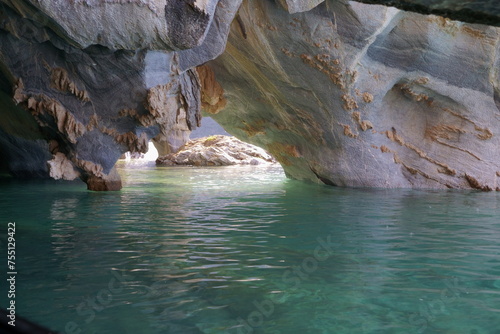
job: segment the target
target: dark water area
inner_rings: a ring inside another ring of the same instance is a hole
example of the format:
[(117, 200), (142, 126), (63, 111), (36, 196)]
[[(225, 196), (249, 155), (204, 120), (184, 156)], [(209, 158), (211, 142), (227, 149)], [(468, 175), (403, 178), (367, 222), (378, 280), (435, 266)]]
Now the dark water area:
[[(278, 167), (165, 168), (129, 163), (120, 165), (125, 187), (119, 192), (87, 192), (82, 184), (45, 181), (27, 183), (5, 178), (0, 179), (1, 255), (7, 259), (7, 223), (16, 222), (16, 314), (63, 333), (267, 333), (271, 334), (336, 333), (439, 333), (500, 334), (500, 194), (462, 191), (347, 189), (307, 184), (286, 179)], [(0, 306), (7, 308), (7, 284), (1, 283)], [(3, 281), (7, 278), (7, 266), (3, 265)]]

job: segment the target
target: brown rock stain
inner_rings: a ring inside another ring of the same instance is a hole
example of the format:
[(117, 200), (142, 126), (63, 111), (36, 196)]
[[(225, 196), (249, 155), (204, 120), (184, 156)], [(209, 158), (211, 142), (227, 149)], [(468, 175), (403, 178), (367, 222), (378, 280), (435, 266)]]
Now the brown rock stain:
[(406, 96), (417, 102), (427, 102), (430, 106), (432, 103), (432, 101), (429, 96), (423, 93), (418, 93), (414, 92), (408, 84), (399, 84), (395, 86), (398, 87), (403, 93)]
[(374, 98), (373, 95), (367, 92), (366, 92), (364, 93), (363, 94), (363, 100), (365, 103), (369, 103), (373, 102)]
[(13, 95), (13, 99), (16, 104), (18, 104), (26, 101), (27, 97), (24, 93), (24, 84), (21, 78), (20, 77), (14, 85)]
[(482, 128), (478, 126), (475, 126), (475, 130), (482, 132), (483, 133), (477, 134), (475, 136), (481, 140), (488, 140), (492, 138), (493, 137), (493, 133), (489, 129), (485, 128)]
[(51, 69), (51, 74), (50, 78), (51, 82), (51, 87), (58, 90), (62, 92), (68, 92), (75, 96), (79, 99), (86, 102), (90, 101), (88, 94), (85, 90), (79, 90), (75, 83), (69, 79), (67, 71), (65, 69), (58, 67)]
[(296, 55), (289, 50), (285, 48), (281, 48), (281, 52), (283, 53), (287, 56), (291, 58), (296, 57)]
[(365, 120), (360, 123), (361, 130), (366, 131), (370, 129), (373, 129), (373, 125), (370, 121), (366, 120)]
[(452, 110), (449, 108), (442, 108), (442, 110), (448, 113), (473, 125), (475, 130), (481, 132), (480, 134), (476, 134), (476, 137), (480, 139), (481, 140), (488, 140), (492, 138), (494, 136), (492, 132), (487, 128), (482, 127), (472, 120), (464, 116), (457, 112)]
[(456, 172), (448, 168), (440, 167), (437, 169), (438, 173), (439, 173), (452, 176), (456, 175)]
[(386, 131), (386, 134), (387, 138), (394, 142), (398, 143), (399, 145), (404, 146), (405, 144), (403, 140), (397, 133), (395, 129), (394, 128), (390, 131)]
[(392, 153), (393, 151), (386, 146), (384, 145), (383, 144), (380, 148), (381, 152), (384, 153)]
[(251, 123), (245, 121), (241, 122), (244, 124), (244, 128), (240, 128), (250, 137), (252, 137), (257, 135), (264, 134), (266, 133), (265, 128), (266, 130), (267, 121), (262, 119), (255, 121)]
[(458, 141), (460, 134), (466, 133), (466, 131), (462, 129), (452, 125), (448, 125), (440, 124), (441, 125), (434, 126), (426, 129), (425, 136), (431, 138), (434, 142), (439, 138), (450, 140)]
[(447, 143), (438, 138), (436, 141), (437, 142), (442, 145), (449, 147), (453, 149), (457, 149), (458, 150), (466, 153), (470, 155), (480, 161), (482, 161), (482, 159), (470, 151), (453, 145)]
[(94, 191), (119, 191), (122, 187), (122, 183), (120, 177), (114, 166), (111, 171), (107, 174), (101, 173), (100, 175), (90, 174), (83, 178), (87, 184), (87, 189)]
[(390, 140), (415, 152), (419, 156), (424, 159), (440, 167), (444, 174), (455, 176), (456, 175), (456, 171), (445, 164), (434, 159), (430, 157), (424, 152), (417, 147), (410, 143), (406, 143), (404, 140), (397, 132), (393, 127), (391, 131), (386, 131), (387, 136)]
[(428, 83), (429, 82), (429, 78), (425, 77), (420, 77), (414, 81), (414, 83), (420, 85), (424, 85)]
[(290, 158), (298, 158), (303, 157), (299, 150), (297, 146), (289, 144), (277, 143), (271, 143), (266, 146), (266, 150), (278, 161), (283, 164), (288, 166), (293, 165), (289, 159)]
[(98, 127), (98, 125), (99, 119), (97, 114), (93, 114), (90, 118), (89, 122), (86, 127), (87, 131), (92, 131), (93, 129)]
[(66, 136), (71, 143), (75, 144), (78, 137), (82, 136), (86, 131), (86, 127), (80, 122), (75, 119), (73, 115), (69, 112), (60, 104), (55, 100), (44, 96), (40, 96), (38, 101), (35, 97), (30, 97), (27, 102), (28, 108), (39, 124), (44, 127), (48, 126), (48, 124), (41, 120), (39, 116), (44, 115), (51, 115), (57, 125), (58, 131)]
[(373, 129), (373, 125), (370, 121), (366, 120), (361, 120), (361, 113), (357, 111), (355, 112), (353, 112), (352, 116), (355, 122), (359, 125), (362, 130), (362, 131), (366, 131), (370, 129)]
[(452, 21), (449, 19), (441, 16), (433, 15), (432, 16), (428, 16), (426, 17), (429, 21), (437, 23), (439, 25), (444, 28), (452, 24)]
[(306, 138), (307, 140), (315, 143), (321, 145), (326, 145), (326, 141), (324, 137), (324, 130), (315, 119), (310, 112), (297, 108), (293, 108), (293, 114), (290, 114), (292, 124), (299, 123), (303, 125), (303, 129), (292, 126), (285, 126), (285, 129), (288, 129), (302, 137)]
[(416, 169), (411, 167), (404, 164), (403, 165), (412, 175), (421, 174), (422, 174), (422, 172)]
[(466, 173), (464, 176), (464, 177), (470, 186), (471, 188), (480, 190), (485, 191), (491, 191), (493, 190), (490, 186), (486, 185), (482, 185), (477, 179), (471, 176)]
[(301, 54), (300, 57), (305, 64), (317, 70), (326, 75), (330, 78), (330, 81), (342, 89), (345, 89), (348, 82), (352, 82), (357, 74), (356, 72), (353, 72), (346, 70), (344, 72), (340, 66), (340, 59), (331, 59), (330, 55), (326, 54), (318, 54), (313, 57), (309, 55), (305, 54)]
[(467, 25), (463, 25), (461, 28), (462, 31), (467, 34), (475, 38), (480, 39), (484, 39), (486, 36), (485, 32), (473, 28)]
[(401, 163), (404, 168), (410, 172), (410, 174), (415, 175), (419, 175), (423, 176), (423, 177), (436, 182), (441, 183), (440, 181), (426, 173), (420, 170), (407, 165), (405, 163)]
[(169, 92), (172, 88), (173, 82), (165, 85), (158, 85), (149, 89), (147, 94), (145, 106), (149, 113), (150, 114), (138, 116), (138, 119), (142, 125), (147, 126), (151, 126), (155, 124), (155, 120), (164, 118), (168, 116), (169, 110), (178, 110), (178, 102), (173, 107)]
[(90, 174), (94, 175), (98, 177), (103, 177), (104, 173), (103, 172), (103, 167), (90, 161), (79, 159), (72, 159), (76, 166), (77, 166)]
[(343, 94), (341, 97), (344, 102), (343, 106), (345, 110), (349, 110), (348, 111), (357, 109), (359, 108), (355, 98), (347, 94)]
[(119, 111), (118, 115), (121, 119), (121, 117), (125, 117), (130, 116), (128, 117), (136, 118), (138, 115), (136, 110), (134, 109), (123, 109)]
[(133, 153), (138, 152), (143, 152), (141, 153), (147, 152), (148, 147), (149, 139), (146, 134), (147, 133), (143, 133), (138, 137), (134, 132), (129, 132), (122, 134), (118, 133), (115, 129), (110, 129), (105, 127), (101, 127), (101, 132), (110, 136), (113, 137), (116, 142), (123, 144), (127, 147), (129, 151)]
[(203, 65), (196, 68), (201, 85), (201, 95), (202, 109), (208, 113), (212, 114), (216, 114), (226, 107), (227, 101), (224, 95), (224, 90), (221, 85), (217, 82), (214, 71), (207, 65)]
[(354, 134), (351, 129), (350, 125), (342, 125), (344, 130), (344, 135), (347, 136), (351, 138), (356, 138), (359, 136), (355, 134)]
[(353, 112), (352, 116), (355, 121), (359, 123), (360, 121), (361, 123), (361, 113), (356, 111), (357, 112)]

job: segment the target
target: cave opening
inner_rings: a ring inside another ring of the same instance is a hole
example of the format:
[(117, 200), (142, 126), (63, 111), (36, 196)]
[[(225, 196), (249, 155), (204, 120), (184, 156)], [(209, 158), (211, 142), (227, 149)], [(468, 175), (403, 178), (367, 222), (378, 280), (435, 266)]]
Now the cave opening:
[[(4, 182), (0, 177), (0, 253), (8, 257), (9, 301), (0, 300), (0, 331), (17, 332), (12, 317), (19, 315), (60, 333), (206, 333), (407, 333), (411, 332), (490, 333), (500, 328), (499, 306), (500, 272), (500, 194), (476, 191), (500, 189), (498, 106), (500, 28), (476, 25), (359, 3), (441, 3), (470, 21), (488, 23), (491, 17), (481, 13), (498, 11), (493, 1), (405, 0), (328, 1), (318, 0), (74, 0), (70, 1), (0, 0), (0, 174), (6, 167), (18, 177), (51, 177), (41, 182)], [(134, 153), (136, 159), (115, 162), (126, 149)], [(481, 10), (474, 15), (461, 4), (466, 1)], [(206, 116), (200, 124), (200, 113), (213, 116), (232, 136)], [(235, 138), (241, 138), (268, 150), (251, 147)], [(87, 183), (88, 192), (78, 178)]]
[[(146, 152), (126, 152), (120, 157), (119, 162), (124, 163), (130, 162), (136, 165), (142, 164), (149, 167), (154, 161), (157, 166), (183, 166), (206, 167), (246, 165), (252, 166), (263, 165), (274, 165), (281, 168), (281, 166), (278, 162), (270, 153), (259, 147), (249, 143), (241, 141), (229, 133), (211, 117), (205, 116), (199, 126), (193, 131), (189, 133), (188, 138), (181, 146), (175, 135), (173, 142), (158, 142), (154, 138), (148, 142), (148, 148)], [(174, 144), (178, 145), (177, 149)]]

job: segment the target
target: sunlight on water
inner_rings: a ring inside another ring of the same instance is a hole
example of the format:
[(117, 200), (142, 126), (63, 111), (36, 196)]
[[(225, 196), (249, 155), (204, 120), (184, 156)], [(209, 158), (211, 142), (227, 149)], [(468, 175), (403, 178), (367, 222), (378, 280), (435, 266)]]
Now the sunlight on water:
[[(279, 167), (157, 168), (152, 162), (133, 162), (119, 164), (125, 187), (121, 192), (98, 193), (85, 191), (81, 183), (39, 182), (30, 184), (9, 180), (0, 180), (0, 210), (5, 230), (7, 221), (16, 221), (18, 262), (17, 291), (18, 314), (63, 333), (210, 333), (268, 333), (272, 334), (335, 333), (436, 333), (497, 334), (500, 327), (500, 197), (495, 193), (440, 191), (345, 189), (307, 184), (286, 179)], [(0, 241), (3, 255), (6, 251), (6, 235), (2, 232)]]
[[(157, 150), (152, 141), (148, 142), (148, 151), (145, 153), (136, 153), (137, 156), (133, 158), (140, 163), (155, 162), (159, 155)], [(132, 155), (129, 151), (124, 154), (125, 157), (124, 157), (125, 162), (131, 163), (135, 160), (132, 159)], [(123, 163), (124, 161), (120, 161)]]

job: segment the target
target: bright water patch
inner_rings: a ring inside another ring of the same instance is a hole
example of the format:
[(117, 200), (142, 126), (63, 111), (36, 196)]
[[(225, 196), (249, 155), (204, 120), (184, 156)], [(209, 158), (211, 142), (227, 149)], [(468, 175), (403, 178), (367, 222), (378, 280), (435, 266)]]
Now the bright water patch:
[[(497, 334), (500, 327), (500, 199), (497, 193), (441, 191), (345, 189), (307, 184), (286, 179), (277, 167), (162, 168), (131, 163), (119, 167), (126, 187), (120, 192), (97, 193), (85, 191), (81, 183), (0, 181), (1, 254), (6, 254), (6, 228), (8, 220), (17, 222), (17, 314), (64, 333), (158, 333), (268, 333), (272, 334), (337, 333), (431, 333)], [(2, 283), (1, 306), (6, 307), (6, 291)]]

